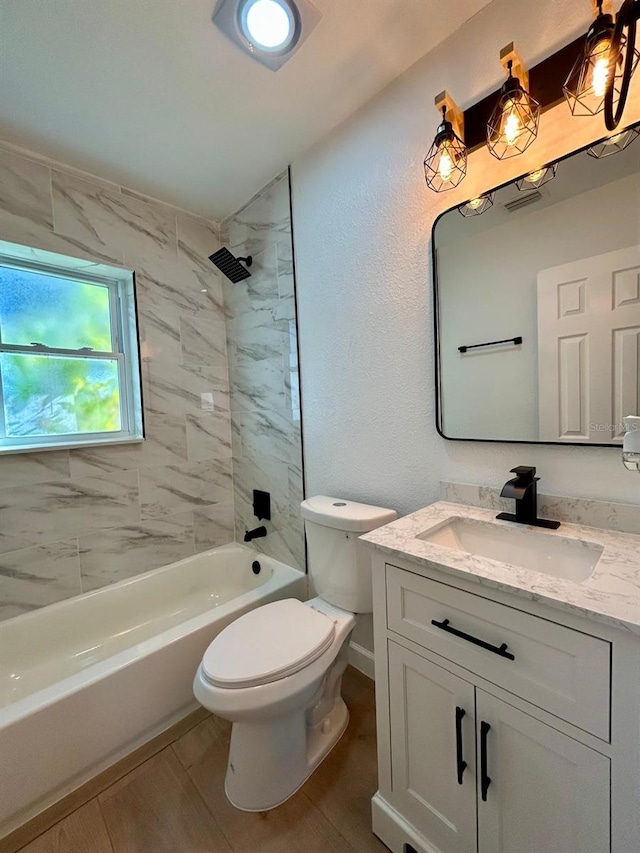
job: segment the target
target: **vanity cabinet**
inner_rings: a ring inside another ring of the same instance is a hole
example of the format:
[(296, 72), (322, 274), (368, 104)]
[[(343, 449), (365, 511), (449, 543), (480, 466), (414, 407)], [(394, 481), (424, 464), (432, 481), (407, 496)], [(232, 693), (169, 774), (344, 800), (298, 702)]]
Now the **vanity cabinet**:
[(638, 692), (635, 687), (616, 701), (612, 689), (615, 651), (618, 677), (630, 665), (640, 669), (637, 647), (586, 620), (432, 571), (401, 560), (395, 566), (377, 552), (374, 557), (374, 611), (378, 729), (379, 790), (373, 800), (373, 830), (394, 853), (635, 853), (640, 850), (637, 815), (640, 804), (637, 764), (638, 718), (629, 716)]
[(441, 853), (592, 853), (609, 853), (609, 760), (603, 755), (487, 693), (462, 678), (393, 642), (389, 642), (389, 694), (391, 733), (391, 767), (394, 807)]

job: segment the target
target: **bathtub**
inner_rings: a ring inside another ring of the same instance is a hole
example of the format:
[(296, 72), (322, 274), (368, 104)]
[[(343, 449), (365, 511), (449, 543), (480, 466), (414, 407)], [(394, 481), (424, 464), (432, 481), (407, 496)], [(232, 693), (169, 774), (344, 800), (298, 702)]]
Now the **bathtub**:
[[(283, 597), (305, 598), (307, 582), (302, 573), (239, 544), (232, 544), (0, 623), (0, 839), (4, 836), (197, 708), (192, 692), (192, 679), (206, 647), (227, 624), (254, 607)], [(254, 574), (251, 564), (258, 558), (261, 572)]]

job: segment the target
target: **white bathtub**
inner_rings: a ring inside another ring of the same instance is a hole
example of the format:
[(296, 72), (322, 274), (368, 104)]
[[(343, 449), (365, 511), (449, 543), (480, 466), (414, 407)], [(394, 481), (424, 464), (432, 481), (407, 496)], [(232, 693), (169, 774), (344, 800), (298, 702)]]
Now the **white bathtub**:
[[(307, 585), (304, 574), (241, 545), (232, 544), (0, 623), (0, 838), (173, 724), (198, 706), (192, 695), (192, 681), (203, 652), (220, 630), (241, 614), (264, 603), (285, 597), (305, 598)], [(251, 563), (258, 558), (262, 570), (254, 575)]]

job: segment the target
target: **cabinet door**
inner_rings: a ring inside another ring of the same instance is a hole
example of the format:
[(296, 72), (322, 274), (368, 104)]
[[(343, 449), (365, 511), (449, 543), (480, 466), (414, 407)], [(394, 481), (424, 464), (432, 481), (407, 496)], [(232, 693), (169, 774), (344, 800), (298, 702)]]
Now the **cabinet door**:
[[(478, 823), (479, 853), (610, 853), (610, 763), (608, 758), (477, 688), (476, 695), (478, 790)], [(483, 785), (483, 767), (490, 782)]]
[(442, 853), (476, 853), (476, 789), (474, 711), (474, 688), (471, 684), (394, 643), (389, 642), (389, 667), (393, 805), (424, 837)]

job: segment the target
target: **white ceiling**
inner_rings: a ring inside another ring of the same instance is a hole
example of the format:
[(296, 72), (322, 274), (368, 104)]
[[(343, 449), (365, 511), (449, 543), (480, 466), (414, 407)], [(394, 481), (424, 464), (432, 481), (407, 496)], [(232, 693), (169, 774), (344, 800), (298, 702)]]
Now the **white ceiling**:
[[(314, 0), (323, 18), (296, 55), (276, 74), (260, 65), (227, 40), (210, 21), (217, 0), (0, 0), (0, 138), (218, 220), (235, 210), (271, 178), (489, 2), (485, 0)], [(425, 93), (426, 106), (435, 93)]]

